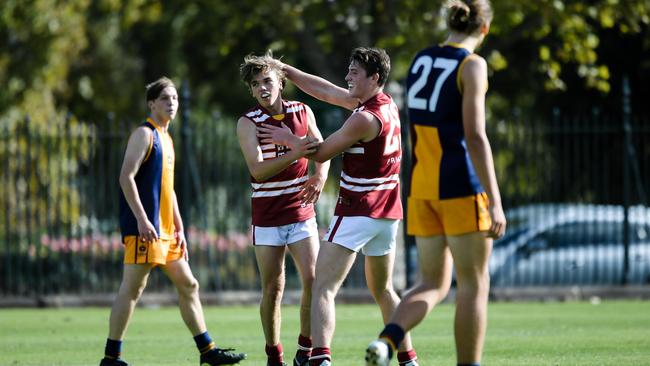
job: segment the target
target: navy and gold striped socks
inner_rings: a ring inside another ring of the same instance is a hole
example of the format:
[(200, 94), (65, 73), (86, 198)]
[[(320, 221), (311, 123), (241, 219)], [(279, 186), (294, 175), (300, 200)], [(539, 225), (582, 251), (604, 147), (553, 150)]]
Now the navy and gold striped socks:
[(212, 340), (207, 331), (194, 337), (194, 340), (198, 349), (201, 355), (211, 351), (212, 349), (217, 348), (215, 344)]
[(392, 358), (393, 352), (398, 348), (400, 344), (403, 340), (405, 336), (405, 332), (399, 325), (392, 323), (388, 323), (385, 327), (383, 331), (379, 334), (379, 339), (385, 341), (389, 346), (389, 358)]
[(120, 357), (121, 353), (122, 341), (120, 340), (115, 340), (109, 339), (107, 338), (105, 349), (105, 357), (109, 359), (117, 359)]

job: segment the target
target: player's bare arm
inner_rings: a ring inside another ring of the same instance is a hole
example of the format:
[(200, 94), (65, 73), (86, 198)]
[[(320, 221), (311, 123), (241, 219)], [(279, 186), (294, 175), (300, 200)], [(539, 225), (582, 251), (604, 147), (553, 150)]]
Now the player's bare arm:
[(489, 237), (498, 238), (505, 234), (506, 221), (502, 206), (500, 193), (497, 182), (491, 148), (485, 130), (485, 93), (487, 89), (487, 65), (484, 59), (478, 56), (470, 56), (462, 71), (463, 97), (462, 105), (464, 130), (468, 152), (481, 183), (486, 190), (490, 203), (490, 212), (492, 220), (492, 224), (488, 232)]
[(240, 117), (237, 126), (237, 133), (240, 146), (251, 175), (258, 180), (266, 180), (276, 175), (287, 167), (294, 161), (305, 156), (315, 151), (319, 143), (306, 139), (302, 140), (293, 146), (292, 149), (285, 154), (276, 158), (264, 161), (262, 151), (258, 141), (256, 127), (253, 121), (245, 117)]
[[(356, 143), (362, 141), (369, 141), (375, 138), (380, 132), (380, 125), (376, 118), (368, 113), (358, 112), (352, 114), (346, 121), (342, 127), (324, 140), (315, 152), (307, 156), (309, 159), (320, 162), (326, 161), (341, 153)], [(266, 126), (258, 128), (259, 134), (266, 141), (285, 145), (291, 147), (301, 139), (294, 135), (288, 127), (284, 126), (279, 127), (275, 126)]]
[(154, 226), (149, 220), (143, 207), (135, 181), (135, 176), (146, 156), (151, 142), (153, 132), (149, 129), (145, 127), (139, 127), (131, 135), (128, 142), (119, 178), (119, 182), (125, 198), (137, 221), (139, 234), (142, 239), (146, 241), (153, 241), (159, 237)]
[[(324, 162), (315, 162), (314, 174), (306, 181), (302, 188), (301, 197), (303, 203), (316, 203), (320, 196), (326, 182), (330, 164), (329, 160)], [(305, 105), (308, 117), (308, 137), (317, 141), (322, 142), (323, 138), (317, 126), (315, 117), (311, 108)]]
[(312, 74), (307, 73), (288, 64), (283, 64), (283, 70), (286, 74), (288, 79), (290, 80), (303, 91), (316, 98), (331, 104), (340, 106), (347, 109), (352, 110), (357, 107), (359, 103), (359, 99), (351, 96), (348, 90), (332, 83), (327, 80)]

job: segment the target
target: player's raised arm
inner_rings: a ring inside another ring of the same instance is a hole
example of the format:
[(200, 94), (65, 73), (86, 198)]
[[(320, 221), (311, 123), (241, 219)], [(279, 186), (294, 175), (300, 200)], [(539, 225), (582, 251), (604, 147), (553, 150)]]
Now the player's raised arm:
[(304, 92), (316, 98), (331, 104), (337, 105), (347, 109), (352, 110), (357, 107), (359, 103), (359, 99), (350, 95), (348, 89), (340, 87), (321, 77), (307, 73), (297, 68), (287, 64), (283, 64), (283, 70), (286, 74), (288, 79), (290, 80)]

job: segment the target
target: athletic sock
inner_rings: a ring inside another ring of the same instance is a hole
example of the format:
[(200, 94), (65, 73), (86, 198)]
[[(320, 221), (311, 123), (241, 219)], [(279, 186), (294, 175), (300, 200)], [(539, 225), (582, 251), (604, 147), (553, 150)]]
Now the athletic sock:
[(208, 332), (207, 331), (205, 332), (194, 337), (193, 337), (200, 354), (204, 354), (211, 351), (212, 349), (217, 348), (215, 344), (212, 340)]
[(300, 334), (298, 338), (298, 343), (296, 355), (296, 358), (300, 357), (300, 358), (304, 359), (305, 357), (308, 358), (311, 356), (312, 352), (312, 340), (310, 337), (306, 337), (301, 334)]
[(478, 363), (457, 363), (457, 366), (480, 366), (480, 362)]
[(283, 361), (283, 350), (282, 345), (283, 344), (279, 343), (273, 346), (265, 345), (265, 352), (267, 356), (268, 361), (268, 365), (271, 366), (281, 365)]
[(398, 348), (400, 344), (403, 340), (405, 336), (405, 332), (398, 324), (390, 323), (385, 326), (384, 330), (380, 333), (379, 338), (387, 342), (389, 346), (389, 357), (393, 358), (392, 357), (393, 352)]
[(105, 357), (111, 359), (117, 359), (120, 357), (121, 353), (122, 341), (120, 340), (115, 340), (109, 339), (107, 338), (105, 349)]
[(309, 365), (312, 366), (318, 366), (323, 362), (321, 361), (325, 360), (331, 361), (331, 352), (329, 347), (316, 347), (318, 348), (313, 348), (311, 357), (309, 359)]
[(398, 352), (397, 357), (398, 362), (401, 366), (401, 364), (405, 364), (413, 360), (417, 360), (417, 355), (414, 349), (409, 349), (411, 350), (400, 352)]

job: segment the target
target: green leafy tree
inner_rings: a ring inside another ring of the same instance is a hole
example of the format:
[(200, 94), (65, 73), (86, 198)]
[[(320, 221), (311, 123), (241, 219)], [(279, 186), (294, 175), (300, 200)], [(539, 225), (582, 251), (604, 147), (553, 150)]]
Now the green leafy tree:
[[(424, 46), (445, 41), (444, 14), (440, 11), (443, 1), (335, 0), (267, 1), (245, 0), (216, 2), (212, 1), (78, 0), (63, 2), (48, 0), (21, 1), (5, 0), (0, 5), (0, 83), (5, 87), (0, 90), (0, 124), (7, 135), (13, 133), (29, 114), (33, 130), (49, 124), (60, 129), (71, 121), (105, 130), (127, 130), (119, 121), (126, 120), (134, 125), (147, 112), (143, 100), (143, 84), (162, 75), (188, 81), (192, 91), (193, 124), (208, 131), (216, 115), (233, 126), (219, 129), (220, 139), (232, 144), (235, 118), (253, 102), (246, 88), (239, 80), (238, 67), (246, 54), (272, 49), (287, 61), (342, 85), (350, 50), (359, 45), (386, 47), (392, 59), (393, 94), (399, 96), (398, 84), (405, 76), (413, 54)], [(620, 98), (620, 82), (623, 75), (629, 75), (633, 92), (633, 110), (644, 106), (643, 96), (650, 94), (649, 36), (650, 0), (596, 0), (585, 2), (563, 0), (513, 1), (493, 1), (495, 15), (489, 36), (480, 52), (488, 60), (491, 74), (489, 99), (490, 122), (511, 124), (513, 108), (525, 113), (550, 116), (552, 106), (578, 111), (590, 110), (595, 104), (606, 110), (617, 110)], [(328, 131), (328, 126), (341, 120), (345, 114), (334, 108), (310, 101)], [(194, 151), (205, 164), (242, 164), (237, 158), (223, 162), (207, 149)], [(11, 155), (25, 141), (8, 141), (0, 153)], [(35, 178), (34, 188), (49, 184), (43, 178)], [(289, 87), (287, 96), (305, 98)], [(14, 165), (2, 170), (5, 175), (12, 169), (22, 169)], [(32, 161), (38, 161), (36, 150), (31, 152)], [(86, 165), (92, 165), (92, 153)]]

